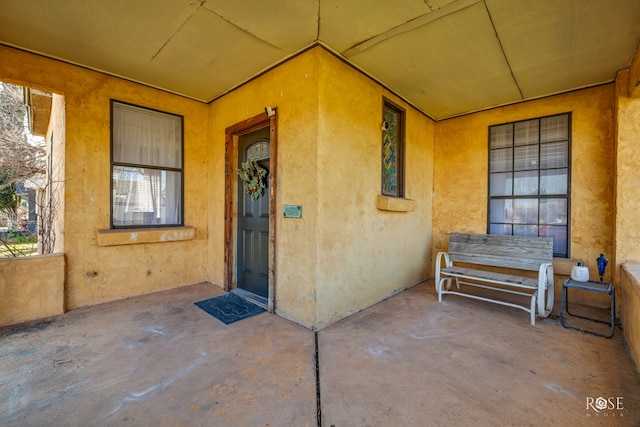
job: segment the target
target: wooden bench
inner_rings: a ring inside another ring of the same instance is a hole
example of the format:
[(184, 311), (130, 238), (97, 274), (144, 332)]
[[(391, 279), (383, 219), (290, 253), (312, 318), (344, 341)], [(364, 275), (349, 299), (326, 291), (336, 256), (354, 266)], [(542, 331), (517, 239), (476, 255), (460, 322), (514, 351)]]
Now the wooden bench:
[[(521, 309), (530, 313), (531, 324), (535, 326), (535, 315), (545, 319), (554, 306), (553, 242), (551, 238), (451, 233), (448, 251), (438, 253), (436, 261), (436, 280), (435, 284), (439, 302), (444, 294), (453, 294)], [(460, 285), (465, 285), (501, 292), (527, 297), (527, 304), (519, 304), (463, 292)], [(537, 271), (539, 275), (535, 278), (474, 268), (478, 266), (507, 268), (516, 270)], [(455, 281), (457, 290), (451, 290), (452, 281)]]

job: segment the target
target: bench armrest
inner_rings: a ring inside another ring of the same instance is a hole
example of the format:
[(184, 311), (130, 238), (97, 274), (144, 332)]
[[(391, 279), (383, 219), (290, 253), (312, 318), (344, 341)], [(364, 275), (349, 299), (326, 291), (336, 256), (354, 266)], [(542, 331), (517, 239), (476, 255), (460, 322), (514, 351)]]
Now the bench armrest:
[[(438, 252), (436, 259), (435, 282), (436, 293), (438, 292), (439, 286), (441, 279), (441, 275), (440, 271), (442, 267), (447, 268), (453, 266), (449, 256), (448, 252)], [(444, 266), (442, 264), (444, 260)]]
[(547, 317), (553, 309), (554, 301), (554, 271), (552, 263), (542, 263), (540, 266), (538, 276), (538, 317)]
[(446, 252), (440, 252), (437, 254), (436, 261), (436, 276), (438, 275), (440, 268), (442, 268), (443, 267), (442, 263), (444, 260), (444, 266), (445, 268), (450, 267), (452, 266), (452, 262), (450, 260), (449, 254)]

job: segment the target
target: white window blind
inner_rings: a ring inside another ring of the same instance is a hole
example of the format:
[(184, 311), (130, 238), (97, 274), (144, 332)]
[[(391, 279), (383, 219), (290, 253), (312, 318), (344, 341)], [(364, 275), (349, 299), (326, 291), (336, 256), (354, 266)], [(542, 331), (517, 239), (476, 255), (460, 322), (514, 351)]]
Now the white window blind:
[(182, 225), (182, 185), (183, 165), (182, 152), (183, 146), (182, 117), (113, 101), (112, 109), (112, 227), (116, 228), (145, 226)]
[(492, 126), (489, 130), (489, 172), (488, 229), (490, 234), (552, 237), (554, 241), (554, 256), (568, 257), (570, 186), (570, 113), (552, 116)]

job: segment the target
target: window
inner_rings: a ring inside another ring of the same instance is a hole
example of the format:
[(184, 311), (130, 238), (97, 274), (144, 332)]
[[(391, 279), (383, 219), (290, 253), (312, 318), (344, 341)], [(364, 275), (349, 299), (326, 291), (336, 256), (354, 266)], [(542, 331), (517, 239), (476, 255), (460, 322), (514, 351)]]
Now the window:
[(390, 102), (384, 99), (383, 108), (382, 139), (382, 194), (386, 196), (399, 197), (404, 197), (404, 111)]
[(568, 257), (569, 253), (570, 157), (570, 113), (494, 126), (489, 127), (489, 185), (488, 228), (490, 234), (549, 237), (553, 238), (554, 256)]
[(183, 117), (113, 101), (111, 105), (112, 134), (111, 151), (112, 192), (111, 209), (111, 228), (172, 226), (183, 225), (182, 215), (183, 149)]

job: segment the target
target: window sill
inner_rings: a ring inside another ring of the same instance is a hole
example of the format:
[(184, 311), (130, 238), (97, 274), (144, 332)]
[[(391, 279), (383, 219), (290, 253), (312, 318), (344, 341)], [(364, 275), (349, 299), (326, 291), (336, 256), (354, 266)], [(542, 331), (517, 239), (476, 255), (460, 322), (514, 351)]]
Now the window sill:
[(400, 198), (378, 195), (377, 198), (377, 207), (379, 210), (399, 212), (410, 212), (415, 210), (416, 205), (416, 201), (411, 199), (404, 198)]
[(184, 241), (194, 239), (195, 233), (194, 227), (188, 226), (178, 227), (155, 228), (104, 230), (98, 230), (97, 237), (97, 242), (98, 246), (111, 246), (167, 242)]

